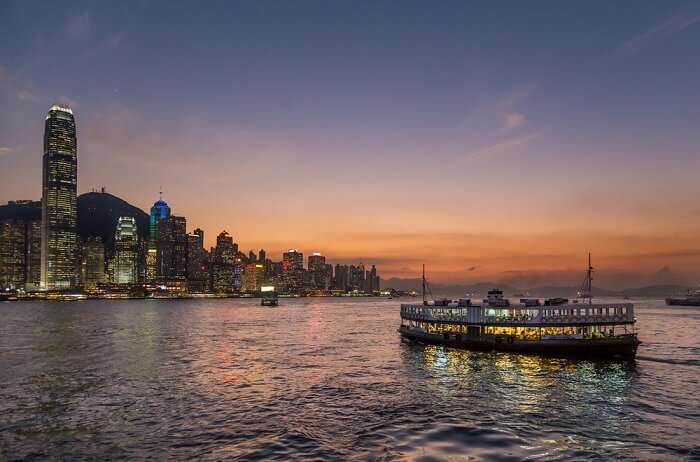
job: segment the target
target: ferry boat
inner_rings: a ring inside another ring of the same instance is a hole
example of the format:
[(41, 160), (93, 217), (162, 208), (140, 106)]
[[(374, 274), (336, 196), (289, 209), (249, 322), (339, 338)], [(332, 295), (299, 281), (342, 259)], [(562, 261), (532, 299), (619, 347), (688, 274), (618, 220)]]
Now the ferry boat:
[(589, 261), (587, 275), (588, 303), (571, 303), (566, 299), (521, 299), (519, 303), (511, 304), (500, 289), (490, 290), (486, 299), (479, 303), (474, 303), (469, 299), (454, 301), (445, 299), (429, 302), (425, 297), (426, 286), (425, 273), (423, 273), (423, 304), (402, 304), (400, 334), (404, 339), (467, 349), (493, 351), (503, 351), (565, 357), (600, 357), (634, 359), (639, 343), (635, 327), (634, 305), (630, 303), (593, 303), (590, 295), (592, 268)]
[(671, 306), (700, 306), (700, 290), (696, 290), (694, 291), (688, 290), (687, 296), (684, 298), (665, 298), (666, 305)]
[(278, 297), (274, 287), (270, 286), (262, 286), (261, 289), (261, 306), (268, 306), (272, 307), (274, 306), (278, 306)]

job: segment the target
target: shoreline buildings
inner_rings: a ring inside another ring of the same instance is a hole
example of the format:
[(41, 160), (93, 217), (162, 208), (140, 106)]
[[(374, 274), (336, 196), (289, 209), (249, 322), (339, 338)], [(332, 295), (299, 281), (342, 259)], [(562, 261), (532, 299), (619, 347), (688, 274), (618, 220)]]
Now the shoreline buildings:
[(309, 295), (369, 294), (378, 293), (381, 283), (374, 266), (368, 272), (363, 265), (336, 265), (334, 269), (318, 251), (310, 255), (304, 268), (304, 254), (295, 248), (284, 252), (280, 261), (272, 261), (265, 250), (242, 252), (232, 236), (223, 230), (217, 237), (215, 246), (208, 252), (204, 247), (204, 231), (198, 228), (188, 235), (186, 217), (172, 215), (171, 207), (160, 196), (150, 209), (150, 215), (105, 191), (86, 194), (86, 207), (81, 209), (82, 223), (78, 221), (77, 170), (77, 130), (72, 108), (57, 103), (49, 108), (45, 121), (41, 202), (14, 201), (5, 206), (12, 209), (0, 219), (0, 289), (24, 292), (84, 292), (96, 296), (120, 295), (135, 296), (153, 294), (180, 296), (190, 293), (220, 295), (259, 294), (263, 286), (274, 286), (278, 293), (298, 296)]

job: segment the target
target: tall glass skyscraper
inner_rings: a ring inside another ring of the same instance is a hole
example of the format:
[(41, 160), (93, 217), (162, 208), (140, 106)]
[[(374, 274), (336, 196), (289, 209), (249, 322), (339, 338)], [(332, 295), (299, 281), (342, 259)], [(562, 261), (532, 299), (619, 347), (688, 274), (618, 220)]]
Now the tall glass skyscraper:
[(158, 275), (157, 256), (157, 225), (158, 221), (168, 219), (171, 213), (171, 210), (167, 203), (161, 198), (150, 208), (149, 229), (149, 235), (146, 253), (146, 281), (149, 285), (154, 283)]
[(45, 123), (43, 166), (42, 197), (41, 266), (41, 288), (49, 290), (73, 290), (77, 285), (77, 148), (76, 125), (72, 111), (67, 105), (57, 105), (50, 107)]
[(115, 239), (114, 272), (114, 283), (119, 284), (136, 284), (138, 281), (138, 236), (136, 222), (133, 217), (119, 217), (115, 234)]

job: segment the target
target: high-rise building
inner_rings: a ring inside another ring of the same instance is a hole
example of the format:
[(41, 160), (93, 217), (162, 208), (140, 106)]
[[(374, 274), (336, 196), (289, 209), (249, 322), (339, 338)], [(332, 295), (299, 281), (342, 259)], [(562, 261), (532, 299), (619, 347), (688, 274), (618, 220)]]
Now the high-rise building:
[[(105, 249), (101, 237), (90, 237), (82, 243), (81, 274), (82, 283), (85, 291), (90, 292), (95, 291), (99, 285), (105, 282)], [(115, 241), (115, 246), (118, 244)]]
[(226, 231), (222, 231), (217, 237), (216, 247), (212, 249), (210, 274), (211, 276), (211, 285), (212, 291), (219, 293), (231, 293), (235, 291), (234, 281), (237, 250), (234, 244), (233, 239)]
[(188, 287), (190, 292), (207, 292), (209, 289), (209, 254), (204, 248), (204, 231), (198, 228), (194, 230), (192, 234), (188, 234), (187, 253), (187, 271)]
[(77, 284), (77, 148), (76, 126), (72, 110), (67, 105), (54, 105), (49, 110), (45, 122), (42, 191), (41, 287), (48, 290), (73, 290)]
[(243, 276), (242, 291), (251, 293), (258, 292), (264, 284), (265, 278), (265, 269), (263, 264), (255, 262), (246, 264)]
[(299, 252), (295, 249), (289, 249), (288, 251), (283, 253), (282, 268), (283, 266), (283, 289), (286, 293), (295, 294), (301, 294), (303, 291), (304, 274), (303, 261), (303, 253)]
[(177, 216), (171, 216), (165, 219), (157, 220), (156, 231), (157, 263), (157, 278), (159, 281), (172, 279), (186, 279), (187, 249), (186, 218)]
[(349, 266), (345, 265), (336, 264), (335, 268), (333, 284), (334, 289), (344, 291), (348, 290), (349, 284)]
[(134, 217), (119, 217), (116, 228), (114, 244), (115, 248), (113, 265), (114, 271), (113, 275), (115, 284), (127, 284), (132, 285), (138, 283), (138, 237), (136, 223)]
[(158, 201), (150, 208), (148, 242), (146, 248), (146, 280), (147, 284), (151, 285), (155, 282), (158, 275), (157, 248), (157, 225), (158, 221), (170, 218), (171, 210), (167, 203), (160, 197)]
[(17, 289), (24, 288), (25, 280), (26, 256), (26, 226), (24, 222), (17, 220), (8, 219), (0, 221), (0, 289)]
[(332, 269), (329, 271), (325, 256), (317, 252), (308, 257), (308, 268), (310, 289), (315, 290), (327, 290), (331, 288)]
[(6, 219), (0, 221), (0, 288), (7, 288), (33, 290), (38, 289), (40, 284), (41, 254), (41, 222), (37, 220), (26, 220)]
[(349, 285), (348, 290), (357, 291), (364, 291), (365, 287), (365, 266), (361, 263), (357, 266), (351, 265), (349, 269)]
[(264, 263), (266, 260), (266, 253), (264, 249), (260, 249), (259, 253), (258, 254), (258, 261)]

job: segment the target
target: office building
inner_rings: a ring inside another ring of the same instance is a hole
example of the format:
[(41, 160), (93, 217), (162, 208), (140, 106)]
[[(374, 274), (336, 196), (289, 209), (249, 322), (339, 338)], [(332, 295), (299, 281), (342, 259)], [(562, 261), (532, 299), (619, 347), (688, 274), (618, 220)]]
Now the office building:
[(113, 280), (114, 284), (129, 285), (137, 284), (139, 282), (138, 273), (138, 237), (136, 223), (134, 217), (119, 217), (116, 228), (114, 244), (115, 248), (113, 259)]
[(204, 248), (204, 231), (198, 228), (194, 230), (192, 234), (188, 234), (187, 251), (187, 271), (188, 287), (190, 292), (195, 292), (200, 293), (209, 291), (209, 254)]
[(282, 276), (283, 286), (283, 291), (290, 294), (302, 294), (304, 289), (304, 278), (303, 257), (303, 253), (299, 252), (295, 249), (289, 249), (288, 251), (283, 253), (282, 268), (283, 272)]
[(48, 290), (70, 290), (76, 288), (77, 284), (77, 147), (76, 126), (72, 110), (67, 105), (54, 105), (49, 110), (45, 122), (43, 166), (42, 173), (42, 226), (41, 249), (41, 288)]
[(84, 290), (88, 292), (93, 292), (97, 290), (100, 285), (106, 282), (105, 267), (105, 250), (102, 237), (90, 237), (81, 244), (81, 279)]

